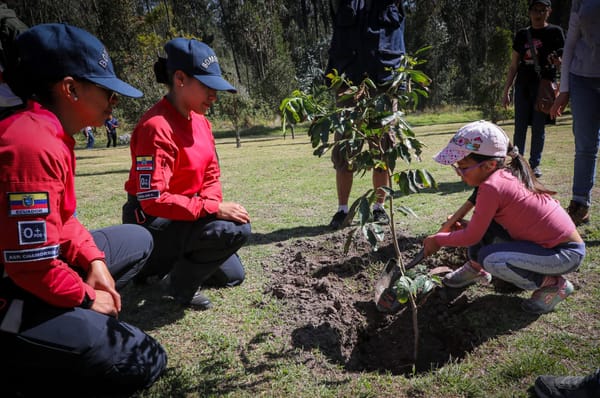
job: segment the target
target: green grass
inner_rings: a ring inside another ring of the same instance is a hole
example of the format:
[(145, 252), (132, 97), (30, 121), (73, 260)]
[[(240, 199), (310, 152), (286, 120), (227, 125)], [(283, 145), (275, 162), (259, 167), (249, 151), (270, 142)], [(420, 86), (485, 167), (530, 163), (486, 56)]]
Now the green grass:
[(468, 110), (461, 108), (454, 108), (448, 107), (448, 109), (440, 109), (442, 110), (408, 113), (406, 119), (413, 126), (425, 126), (455, 123), (466, 123), (474, 120), (478, 120), (482, 118), (480, 111), (474, 109)]
[[(276, 254), (296, 239), (319, 236), (327, 242), (327, 233), (322, 229), (336, 209), (334, 173), (328, 157), (314, 157), (304, 129), (297, 128), (295, 139), (286, 138), (270, 127), (261, 136), (259, 128), (242, 137), (242, 147), (237, 148), (230, 132), (216, 132), (225, 199), (242, 203), (250, 211), (254, 235), (251, 242), (239, 251), (247, 268), (247, 280), (241, 287), (208, 291), (216, 306), (214, 310), (203, 312), (183, 310), (151, 297), (143, 301), (135, 301), (141, 287), (128, 287), (124, 292), (124, 310), (121, 318), (141, 327), (160, 341), (169, 353), (169, 372), (150, 389), (141, 393), (140, 397), (289, 397), (525, 397), (536, 376), (541, 373), (585, 374), (600, 365), (600, 276), (598, 272), (600, 206), (592, 207), (592, 223), (579, 229), (589, 245), (585, 264), (572, 276), (576, 293), (554, 313), (544, 315), (518, 329), (507, 331), (508, 318), (516, 315), (501, 308), (490, 308), (487, 316), (496, 319), (496, 327), (475, 314), (468, 322), (474, 330), (486, 323), (489, 338), (464, 357), (432, 371), (418, 373), (411, 377), (366, 372), (348, 373), (316, 351), (313, 356), (321, 365), (315, 368), (301, 358), (292, 346), (290, 336), (272, 333), (287, 322), (285, 302), (264, 293)], [(470, 113), (451, 112), (440, 115), (413, 115), (409, 117), (419, 138), (427, 145), (419, 168), (428, 168), (436, 178), (440, 188), (402, 198), (398, 203), (412, 208), (418, 217), (405, 217), (396, 212), (396, 222), (403, 234), (410, 237), (422, 237), (436, 231), (442, 220), (464, 202), (470, 191), (457, 178), (452, 169), (435, 164), (431, 158), (461, 125), (480, 116)], [(92, 229), (120, 223), (121, 208), (126, 196), (123, 189), (130, 163), (128, 147), (77, 151), (77, 172), (78, 214), (83, 223)], [(542, 166), (544, 183), (559, 192), (556, 197), (566, 204), (569, 198), (572, 171), (573, 145), (570, 119), (566, 118), (548, 129)], [(370, 177), (355, 178), (352, 199), (370, 188)], [(490, 290), (471, 288), (470, 295), (488, 295)], [(502, 126), (512, 137), (512, 125), (507, 123)], [(526, 292), (516, 294), (526, 298)], [(596, 189), (593, 196), (600, 197)]]

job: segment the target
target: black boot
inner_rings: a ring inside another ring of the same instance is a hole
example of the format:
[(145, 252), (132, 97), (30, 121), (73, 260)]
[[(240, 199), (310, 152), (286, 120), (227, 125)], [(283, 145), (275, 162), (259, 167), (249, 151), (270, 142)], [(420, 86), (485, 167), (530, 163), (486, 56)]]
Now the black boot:
[(540, 376), (536, 379), (534, 388), (539, 398), (589, 398), (600, 397), (600, 368), (596, 372), (584, 377), (576, 377), (568, 376), (564, 377), (548, 376)]

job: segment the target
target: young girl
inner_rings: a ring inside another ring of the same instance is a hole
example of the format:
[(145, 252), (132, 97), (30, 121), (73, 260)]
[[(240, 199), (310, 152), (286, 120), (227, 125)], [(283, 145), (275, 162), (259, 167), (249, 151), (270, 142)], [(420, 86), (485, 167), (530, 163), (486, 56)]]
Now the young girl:
[[(464, 228), (453, 231), (441, 231), (424, 239), (425, 255), (432, 255), (444, 246), (469, 246), (469, 260), (462, 267), (444, 277), (444, 283), (450, 287), (463, 287), (476, 282), (489, 282), (492, 275), (527, 290), (534, 290), (531, 298), (524, 301), (521, 307), (526, 311), (540, 314), (552, 311), (557, 304), (573, 292), (573, 285), (562, 275), (577, 270), (585, 255), (585, 246), (572, 221), (559, 202), (551, 197), (552, 192), (543, 187), (534, 177), (531, 169), (515, 147), (511, 145), (504, 131), (494, 124), (484, 121), (478, 121), (463, 126), (444, 149), (434, 157), (438, 163), (452, 166), (465, 183), (477, 189), (474, 211), (470, 222), (464, 224)], [(510, 157), (509, 165), (505, 165), (506, 156)]]

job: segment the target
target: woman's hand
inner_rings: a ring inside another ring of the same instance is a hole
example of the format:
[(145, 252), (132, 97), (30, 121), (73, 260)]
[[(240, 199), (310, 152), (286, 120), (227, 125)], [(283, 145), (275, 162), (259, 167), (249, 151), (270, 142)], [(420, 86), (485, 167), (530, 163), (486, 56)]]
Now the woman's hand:
[(117, 309), (116, 304), (113, 298), (113, 295), (105, 291), (101, 290), (96, 290), (96, 297), (90, 309), (103, 314), (115, 317), (115, 319), (118, 315), (119, 309)]
[(551, 108), (549, 113), (551, 118), (554, 119), (558, 116), (562, 116), (562, 112), (565, 108), (569, 100), (569, 93), (567, 92), (561, 92), (555, 100)]
[[(86, 283), (96, 290), (97, 297), (91, 308), (94, 309), (95, 305), (98, 300), (98, 292), (110, 294), (112, 305), (117, 313), (121, 311), (121, 301), (120, 294), (116, 291), (114, 279), (112, 277), (104, 261), (100, 260), (94, 260), (90, 265), (87, 278), (86, 279)], [(108, 299), (100, 297), (101, 302), (98, 305), (99, 308), (105, 308), (108, 304)], [(99, 295), (104, 297), (104, 294)]]
[(246, 209), (241, 205), (237, 203), (231, 202), (221, 202), (217, 214), (218, 219), (228, 220), (240, 223), (249, 223), (250, 219), (249, 215)]

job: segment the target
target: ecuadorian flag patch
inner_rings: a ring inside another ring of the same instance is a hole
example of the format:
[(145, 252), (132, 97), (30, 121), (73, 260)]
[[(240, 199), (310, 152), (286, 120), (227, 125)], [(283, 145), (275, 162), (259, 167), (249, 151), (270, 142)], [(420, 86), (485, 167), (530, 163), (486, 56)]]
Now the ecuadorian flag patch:
[(154, 169), (154, 163), (153, 156), (136, 156), (136, 171), (150, 171)]
[(19, 192), (17, 193), (8, 193), (9, 216), (22, 216), (33, 215), (35, 216), (46, 215), (50, 213), (49, 200), (49, 196), (48, 192)]

